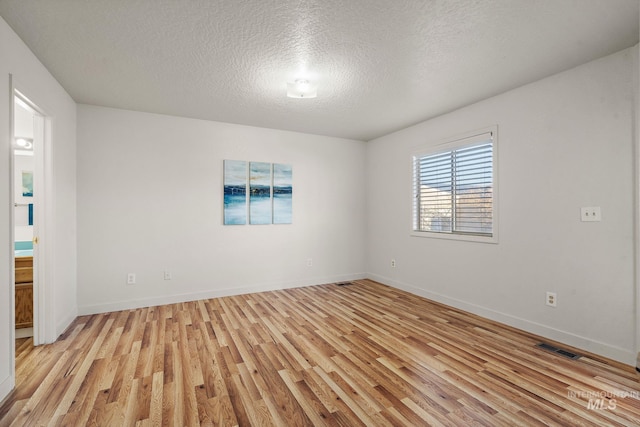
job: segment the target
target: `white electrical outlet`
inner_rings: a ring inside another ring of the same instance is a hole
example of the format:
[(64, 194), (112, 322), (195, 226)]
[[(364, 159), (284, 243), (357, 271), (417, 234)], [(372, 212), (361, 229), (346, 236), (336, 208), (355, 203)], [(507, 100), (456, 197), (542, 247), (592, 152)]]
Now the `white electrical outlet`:
[(165, 270), (164, 273), (164, 280), (172, 280), (172, 275), (170, 271)]
[(136, 282), (136, 274), (134, 273), (128, 273), (127, 278), (127, 284), (130, 285), (135, 284)]
[(581, 207), (581, 222), (599, 222), (602, 220), (601, 213), (601, 207)]
[(313, 266), (313, 262), (312, 258), (308, 258), (306, 262), (307, 267), (311, 267)]
[(556, 293), (552, 292), (546, 292), (546, 305), (553, 307), (556, 307), (557, 305), (557, 297)]
[(391, 261), (391, 267), (394, 268), (396, 267), (396, 261), (397, 260), (393, 259)]

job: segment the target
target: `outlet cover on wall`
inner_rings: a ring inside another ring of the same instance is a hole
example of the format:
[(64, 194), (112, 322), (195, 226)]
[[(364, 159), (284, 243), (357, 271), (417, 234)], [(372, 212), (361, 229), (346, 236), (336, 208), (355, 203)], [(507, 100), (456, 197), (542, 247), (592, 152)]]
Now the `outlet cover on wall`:
[(135, 284), (136, 282), (136, 274), (134, 273), (128, 273), (127, 276), (127, 284), (130, 285)]
[(557, 297), (556, 293), (552, 292), (546, 292), (546, 305), (553, 307), (556, 307), (557, 305)]

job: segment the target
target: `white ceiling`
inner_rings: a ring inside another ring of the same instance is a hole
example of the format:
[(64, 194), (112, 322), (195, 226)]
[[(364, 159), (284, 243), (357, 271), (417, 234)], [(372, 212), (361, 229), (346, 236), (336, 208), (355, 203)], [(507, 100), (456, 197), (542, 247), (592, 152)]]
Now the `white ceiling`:
[[(368, 140), (631, 46), (638, 44), (639, 0), (217, 0), (0, 0), (0, 14), (77, 102), (112, 107), (349, 138)], [(318, 83), (317, 99), (286, 98), (286, 83), (302, 76)]]

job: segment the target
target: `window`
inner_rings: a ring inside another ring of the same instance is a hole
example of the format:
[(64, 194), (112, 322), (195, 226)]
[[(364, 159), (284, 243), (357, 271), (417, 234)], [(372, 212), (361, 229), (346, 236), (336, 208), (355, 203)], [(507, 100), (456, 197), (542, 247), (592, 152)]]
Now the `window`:
[(413, 216), (413, 235), (492, 242), (497, 242), (496, 223), (496, 132), (494, 128), (486, 132), (476, 133), (423, 150), (413, 155), (413, 193), (414, 197)]

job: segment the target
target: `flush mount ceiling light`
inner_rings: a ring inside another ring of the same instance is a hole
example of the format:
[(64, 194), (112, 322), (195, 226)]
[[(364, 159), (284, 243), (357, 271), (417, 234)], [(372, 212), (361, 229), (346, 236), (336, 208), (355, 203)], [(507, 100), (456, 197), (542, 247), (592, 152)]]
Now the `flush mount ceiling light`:
[(293, 98), (315, 98), (317, 95), (317, 86), (308, 80), (304, 79), (298, 79), (293, 83), (287, 83), (287, 96)]
[(15, 143), (17, 147), (22, 148), (20, 149), (31, 150), (33, 147), (33, 140), (29, 138), (24, 138), (20, 137), (15, 139)]

